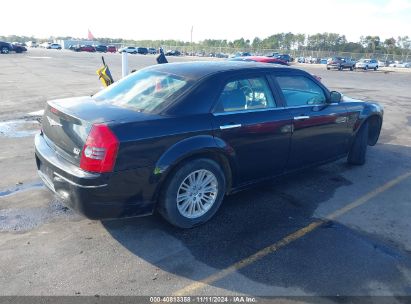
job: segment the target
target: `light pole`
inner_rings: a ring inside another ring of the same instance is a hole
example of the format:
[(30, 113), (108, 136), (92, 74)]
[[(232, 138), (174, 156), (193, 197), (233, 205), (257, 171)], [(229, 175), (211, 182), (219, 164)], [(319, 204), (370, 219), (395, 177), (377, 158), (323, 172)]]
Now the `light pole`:
[(193, 36), (193, 24), (191, 28), (190, 39), (190, 43), (192, 50), (191, 54), (192, 53), (193, 54), (194, 53), (193, 48), (193, 44), (192, 40)]

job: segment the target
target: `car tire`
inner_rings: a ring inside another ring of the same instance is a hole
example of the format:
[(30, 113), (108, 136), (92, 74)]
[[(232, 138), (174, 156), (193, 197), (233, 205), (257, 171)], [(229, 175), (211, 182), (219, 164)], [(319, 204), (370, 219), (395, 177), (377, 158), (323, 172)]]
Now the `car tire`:
[(353, 71), (354, 69), (354, 67), (352, 65), (350, 68), (350, 71)]
[(366, 154), (368, 143), (368, 130), (369, 128), (368, 121), (365, 121), (358, 132), (357, 133), (355, 138), (348, 155), (347, 162), (352, 165), (363, 165), (365, 162), (366, 158)]
[(374, 69), (374, 71), (377, 71), (378, 67), (377, 65)]
[[(224, 173), (219, 165), (214, 160), (203, 158), (192, 160), (183, 164), (177, 168), (167, 180), (164, 188), (160, 196), (158, 211), (169, 223), (180, 228), (192, 228), (202, 224), (210, 220), (220, 207), (224, 197), (226, 189), (226, 182)], [(195, 181), (196, 177), (200, 179), (200, 174), (203, 174), (203, 181), (211, 180), (199, 187), (199, 192), (191, 192), (191, 198), (189, 193), (193, 188), (187, 188), (191, 183), (194, 188), (196, 184)], [(204, 187), (216, 190), (208, 192), (208, 195), (201, 194)], [(206, 210), (200, 210), (199, 206), (195, 202), (196, 198)], [(180, 204), (178, 198), (179, 194), (182, 200)], [(198, 198), (192, 193), (197, 193)], [(203, 199), (207, 202), (203, 205)], [(195, 180), (190, 180), (191, 176)], [(184, 199), (185, 195), (188, 198)]]
[(366, 66), (365, 65), (364, 70), (368, 70), (368, 66)]
[(341, 66), (339, 66), (338, 70), (341, 71), (343, 70), (343, 67)]
[(4, 54), (8, 54), (9, 52), (9, 48), (7, 47), (2, 47), (1, 49), (1, 53)]
[(330, 70), (329, 66), (328, 68), (327, 66), (327, 70)]

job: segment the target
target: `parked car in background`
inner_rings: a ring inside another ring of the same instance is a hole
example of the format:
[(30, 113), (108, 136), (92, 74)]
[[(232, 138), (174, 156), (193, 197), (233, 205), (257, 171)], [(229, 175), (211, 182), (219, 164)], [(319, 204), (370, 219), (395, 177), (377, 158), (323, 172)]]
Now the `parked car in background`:
[(328, 61), (326, 66), (327, 70), (334, 69), (342, 70), (345, 69), (350, 69), (351, 71), (354, 69), (355, 65), (355, 60), (354, 62), (351, 58), (345, 57), (340, 57), (336, 56), (338, 57), (333, 57), (329, 60)]
[(128, 46), (130, 47), (124, 47), (119, 50), (120, 53), (127, 52), (125, 53), (137, 54), (137, 48), (132, 46)]
[(308, 63), (313, 64), (320, 63), (320, 61), (319, 63), (320, 59), (315, 57), (309, 56), (307, 57), (302, 57), (302, 58), (304, 61), (304, 63)]
[(18, 42), (16, 41), (11, 43), (14, 45), (17, 45), (25, 47), (27, 47), (26, 43), (24, 42)]
[(94, 46), (90, 45), (81, 45), (80, 47), (80, 51), (85, 52), (96, 52), (96, 50)]
[(37, 48), (39, 46), (37, 42), (35, 41), (28, 41), (27, 44), (28, 47), (33, 48)]
[(107, 51), (107, 46), (103, 45), (97, 45), (93, 46), (96, 52), (102, 52), (106, 53)]
[(409, 68), (411, 67), (411, 63), (406, 63), (408, 62), (403, 63), (399, 62), (400, 63), (392, 63), (388, 66), (390, 67), (405, 68)]
[(271, 63), (283, 65), (289, 65), (287, 62), (282, 60), (278, 58), (263, 56), (246, 56), (244, 57), (235, 57), (228, 60), (231, 61), (247, 61), (254, 62)]
[(234, 54), (230, 57), (240, 57), (251, 56), (253, 55), (249, 52), (238, 52)]
[[(229, 59), (229, 61), (237, 61), (250, 62), (254, 62), (269, 63), (278, 64), (282, 65), (289, 66), (290, 64), (277, 58), (275, 58), (267, 56), (247, 56), (245, 57), (238, 57)], [(315, 79), (321, 82), (322, 78), (320, 76), (313, 74), (311, 74)]]
[(148, 47), (148, 53), (151, 54), (157, 54), (157, 52), (156, 48), (154, 48), (150, 47), (149, 49)]
[(0, 53), (3, 54), (7, 54), (11, 52), (12, 50), (13, 52), (13, 47), (11, 43), (3, 41), (0, 41)]
[(378, 67), (386, 67), (387, 65), (385, 61), (380, 61), (379, 59), (378, 63)]
[(62, 49), (61, 45), (56, 43), (51, 43), (53, 44), (50, 44), (45, 48), (50, 49), (55, 49), (60, 50)]
[(293, 61), (293, 58), (288, 54), (279, 54), (274, 57), (278, 59), (279, 59), (288, 63)]
[(41, 49), (42, 48), (47, 48), (53, 43), (49, 42), (44, 42), (39, 45)]
[(11, 44), (13, 48), (12, 50), (17, 53), (21, 53), (27, 51), (27, 50), (26, 46), (21, 43), (15, 42)]
[(320, 64), (327, 64), (328, 62), (328, 58), (321, 58), (320, 60)]
[(174, 226), (189, 228), (208, 222), (218, 210), (225, 196), (256, 182), (269, 179), (304, 168), (323, 164), (344, 157), (349, 164), (360, 165), (365, 163), (367, 147), (377, 144), (382, 124), (383, 110), (378, 103), (355, 100), (328, 89), (305, 71), (289, 67), (251, 62), (223, 62), (190, 62), (155, 65), (135, 72), (94, 95), (68, 99), (48, 101), (42, 121), (41, 132), (35, 136), (35, 160), (39, 175), (46, 186), (66, 204), (93, 219), (116, 218), (151, 214), (157, 211)]
[(148, 53), (148, 49), (145, 47), (138, 47), (137, 49), (137, 53), (140, 54), (147, 55)]
[(229, 55), (224, 53), (219, 52), (215, 54), (215, 57), (218, 58), (229, 58)]
[(365, 70), (372, 69), (376, 71), (378, 68), (378, 61), (374, 59), (361, 59), (355, 64), (355, 68), (357, 69), (361, 69)]
[(107, 52), (113, 53), (117, 52), (117, 50), (116, 46), (112, 45), (108, 45), (107, 48)]
[(181, 52), (177, 50), (169, 50), (164, 54), (167, 56), (180, 56), (181, 54)]

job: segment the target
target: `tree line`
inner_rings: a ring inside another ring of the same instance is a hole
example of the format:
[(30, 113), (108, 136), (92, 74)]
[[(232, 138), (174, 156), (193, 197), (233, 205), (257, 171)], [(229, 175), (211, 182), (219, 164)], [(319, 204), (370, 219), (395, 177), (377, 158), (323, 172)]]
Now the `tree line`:
[[(251, 40), (242, 38), (233, 40), (206, 39), (202, 41), (193, 43), (180, 40), (130, 40), (119, 38), (96, 38), (100, 43), (109, 44), (137, 45), (140, 46), (159, 47), (165, 45), (169, 47), (192, 47), (197, 49), (206, 48), (234, 49), (246, 51), (249, 50), (280, 50), (284, 52), (289, 52), (293, 50), (300, 51), (321, 51), (334, 52), (365, 53), (374, 53), (400, 55), (406, 55), (411, 54), (411, 39), (407, 36), (401, 36), (388, 38), (383, 40), (378, 36), (361, 36), (359, 41), (355, 42), (351, 42), (347, 40), (345, 35), (341, 35), (336, 33), (319, 33), (311, 35), (289, 33), (278, 33), (264, 38), (256, 37)], [(10, 36), (0, 36), (0, 40), (4, 40), (12, 42), (25, 42), (34, 40), (39, 42), (48, 41), (56, 39), (75, 40), (86, 40), (68, 36), (62, 37), (50, 37), (47, 39), (37, 39), (33, 37), (12, 35)]]

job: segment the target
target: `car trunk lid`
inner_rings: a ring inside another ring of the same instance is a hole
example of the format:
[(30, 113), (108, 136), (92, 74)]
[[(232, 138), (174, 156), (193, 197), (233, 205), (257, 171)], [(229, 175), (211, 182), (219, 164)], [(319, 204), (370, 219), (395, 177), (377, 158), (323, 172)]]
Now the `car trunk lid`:
[(90, 97), (86, 97), (70, 98), (66, 99), (49, 101), (45, 110), (42, 121), (42, 132), (48, 144), (62, 157), (72, 163), (78, 165), (80, 164), (81, 152), (94, 124), (106, 124), (115, 122), (119, 122), (146, 120), (149, 115), (112, 105), (105, 102), (97, 102)]

